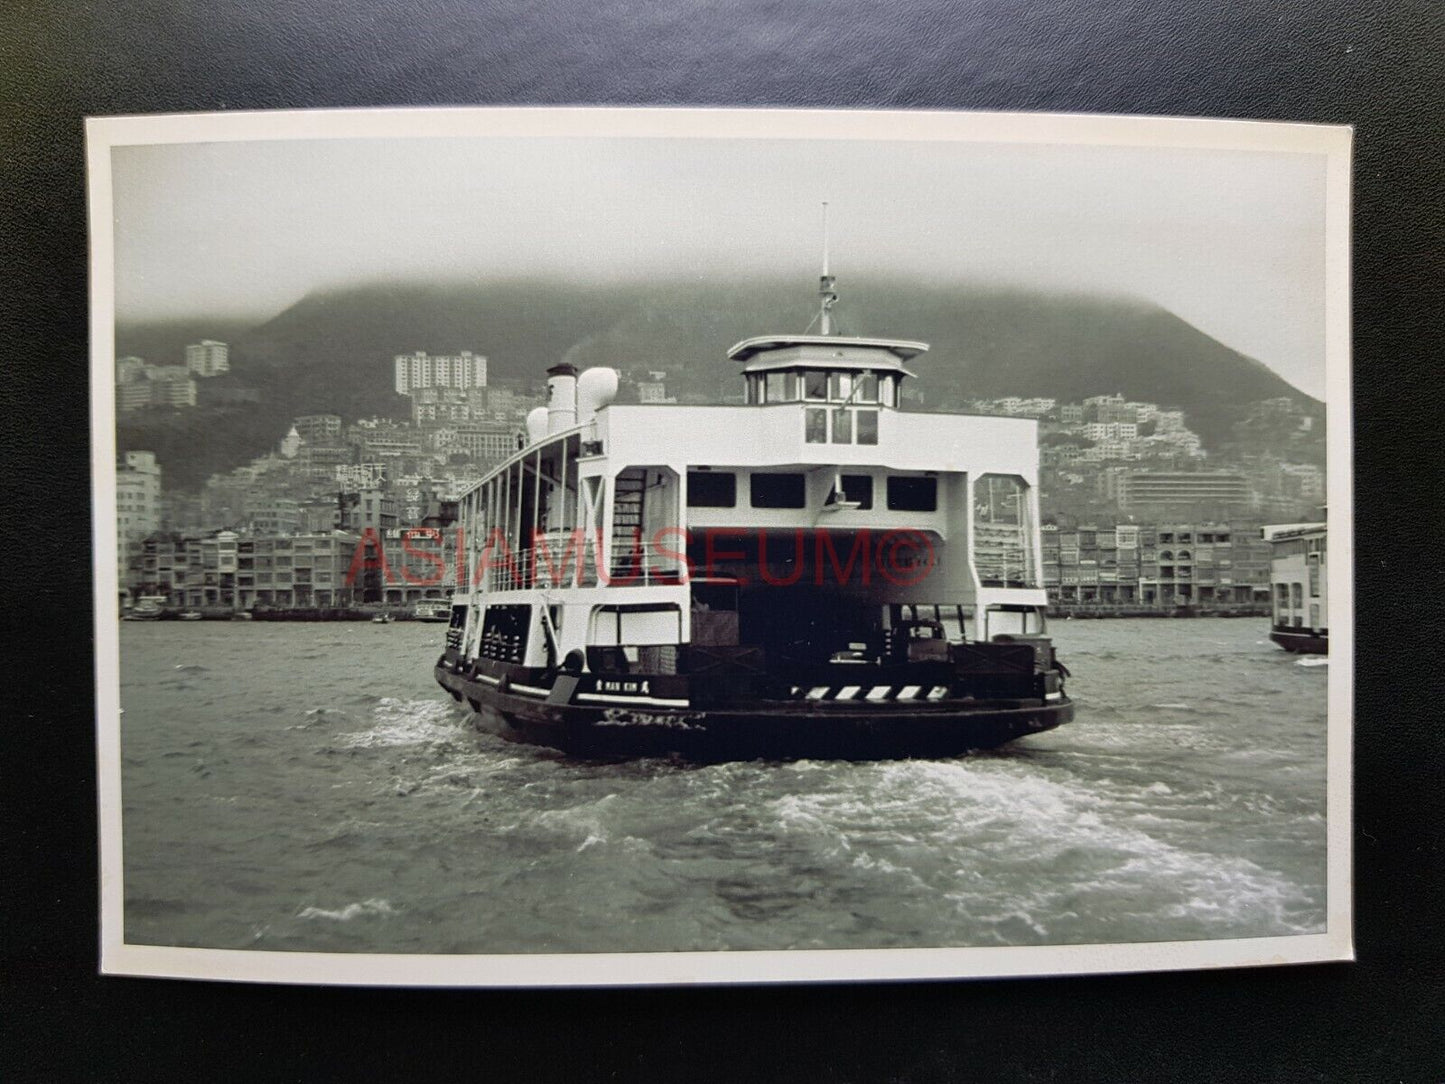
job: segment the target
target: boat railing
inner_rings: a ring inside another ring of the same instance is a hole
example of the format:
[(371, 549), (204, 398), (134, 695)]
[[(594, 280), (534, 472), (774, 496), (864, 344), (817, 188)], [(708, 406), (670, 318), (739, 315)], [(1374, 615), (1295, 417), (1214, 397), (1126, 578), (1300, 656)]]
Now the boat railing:
[[(590, 542), (583, 552), (559, 552), (556, 547), (539, 546), (520, 550), (508, 561), (491, 565), (488, 572), (490, 589), (499, 591), (572, 586), (595, 586), (599, 584), (598, 568), (602, 562)], [(610, 561), (604, 586), (646, 586), (679, 583), (681, 575), (677, 562), (664, 555), (634, 550), (615, 550)]]

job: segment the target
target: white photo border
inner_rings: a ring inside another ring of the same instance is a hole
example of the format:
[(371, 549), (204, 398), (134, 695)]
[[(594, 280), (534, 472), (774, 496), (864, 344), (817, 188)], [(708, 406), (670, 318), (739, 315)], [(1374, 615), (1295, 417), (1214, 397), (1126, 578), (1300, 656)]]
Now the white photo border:
[[(1353, 587), (1350, 270), (1351, 127), (1333, 125), (1099, 115), (752, 109), (504, 107), (251, 112), (88, 118), (86, 123), (90, 256), (92, 498), (100, 870), (100, 971), (105, 974), (277, 983), (493, 987), (736, 984), (1004, 977), (1205, 969), (1353, 960), (1351, 852), (1352, 821)], [(133, 945), (124, 943), (114, 363), (115, 326), (114, 207), (110, 151), (119, 146), (246, 141), (600, 136), (632, 138), (926, 141), (1242, 150), (1320, 155), (1325, 159), (1325, 333), (1330, 661), (1328, 669), (1326, 933), (1317, 935), (1219, 940), (1011, 947), (473, 955), (415, 955), (229, 950)]]

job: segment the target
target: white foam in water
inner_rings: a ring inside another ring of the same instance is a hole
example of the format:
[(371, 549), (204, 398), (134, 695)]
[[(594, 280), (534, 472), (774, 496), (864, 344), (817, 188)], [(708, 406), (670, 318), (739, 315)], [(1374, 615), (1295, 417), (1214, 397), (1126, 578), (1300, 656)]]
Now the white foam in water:
[(370, 898), (364, 901), (351, 903), (338, 910), (332, 910), (311, 906), (306, 907), (298, 914), (298, 918), (311, 920), (320, 919), (345, 922), (361, 916), (390, 916), (397, 913), (387, 900), (379, 898)]
[[(1062, 902), (1095, 893), (1149, 899), (1147, 915), (1222, 929), (1245, 923), (1275, 933), (1306, 932), (1286, 917), (1291, 906), (1307, 903), (1301, 891), (1286, 879), (1247, 860), (1186, 849), (1157, 837), (1135, 823), (1122, 825), (1105, 794), (1072, 784), (1030, 776), (1006, 760), (955, 763), (921, 762), (880, 766), (871, 781), (858, 780), (848, 791), (787, 796), (773, 803), (777, 820), (786, 831), (817, 837), (824, 850), (869, 856), (854, 868), (903, 864), (974, 920), (1019, 924), (1043, 937), (1042, 923), (1029, 916), (1059, 914)], [(1014, 857), (1025, 852), (1044, 862), (1075, 851), (1107, 860), (1087, 880), (1015, 881), (1008, 868)], [(877, 835), (878, 822), (914, 825), (910, 839)], [(996, 860), (1002, 862), (1007, 878), (980, 873)], [(1144, 789), (1155, 797), (1170, 793), (1164, 783)], [(925, 857), (910, 861), (910, 850)]]
[(371, 729), (342, 736), (339, 740), (344, 746), (365, 748), (416, 745), (440, 740), (451, 736), (455, 730), (455, 722), (448, 702), (436, 700), (405, 701), (392, 698), (382, 698), (376, 705), (373, 713), (376, 723)]
[(1303, 667), (1318, 667), (1328, 665), (1328, 658), (1320, 656), (1308, 656), (1298, 659), (1295, 665)]
[(593, 846), (609, 841), (609, 832), (602, 820), (618, 802), (618, 795), (613, 793), (595, 801), (558, 810), (542, 811), (535, 819), (536, 824), (568, 833), (584, 833), (584, 838), (575, 850), (579, 852)]

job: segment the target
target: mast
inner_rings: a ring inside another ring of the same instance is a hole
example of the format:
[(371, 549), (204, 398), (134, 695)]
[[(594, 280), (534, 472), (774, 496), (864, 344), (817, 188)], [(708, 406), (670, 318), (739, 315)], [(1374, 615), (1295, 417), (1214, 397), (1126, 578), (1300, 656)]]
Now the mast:
[(822, 271), (819, 288), (820, 306), (820, 333), (825, 336), (832, 334), (831, 319), (831, 309), (838, 299), (838, 295), (834, 292), (835, 278), (829, 271), (828, 203), (824, 200), (822, 204), (823, 222), (823, 248)]

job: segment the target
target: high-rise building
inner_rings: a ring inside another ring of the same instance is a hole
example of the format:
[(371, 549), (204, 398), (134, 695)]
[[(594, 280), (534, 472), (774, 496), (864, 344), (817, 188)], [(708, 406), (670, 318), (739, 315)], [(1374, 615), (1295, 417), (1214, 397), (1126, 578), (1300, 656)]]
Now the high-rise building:
[(189, 344), (186, 348), (186, 367), (191, 373), (201, 377), (213, 377), (229, 371), (229, 349), (226, 343), (210, 340), (204, 340), (199, 343)]
[(142, 358), (134, 356), (124, 356), (116, 359), (115, 368), (115, 379), (117, 384), (127, 384), (139, 378), (147, 368), (147, 364)]
[(443, 387), (462, 389), (486, 387), (487, 381), (487, 357), (464, 350), (458, 355), (431, 356), (424, 352), (396, 356), (394, 364), (396, 394), (408, 395), (418, 388)]
[(117, 384), (116, 403), (118, 411), (127, 412), (149, 406), (192, 407), (196, 405), (196, 384), (188, 369), (182, 366), (154, 366), (144, 365), (139, 369), (130, 371), (128, 380)]
[(126, 573), (126, 559), (128, 546), (159, 530), (161, 521), (161, 470), (153, 453), (148, 451), (132, 451), (125, 454), (117, 466), (116, 485), (118, 549), (122, 584)]
[(1184, 506), (1200, 505), (1246, 507), (1252, 503), (1252, 492), (1246, 475), (1229, 472), (1163, 472), (1141, 471), (1122, 476), (1119, 480), (1119, 502), (1121, 510), (1134, 511), (1151, 507)]

